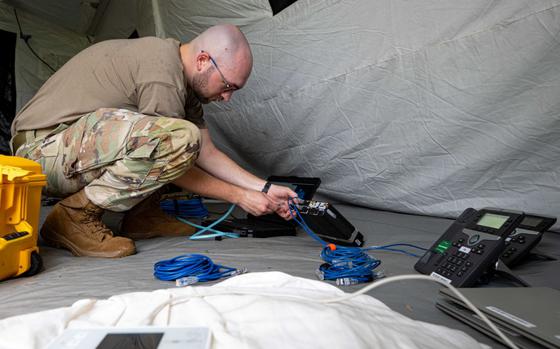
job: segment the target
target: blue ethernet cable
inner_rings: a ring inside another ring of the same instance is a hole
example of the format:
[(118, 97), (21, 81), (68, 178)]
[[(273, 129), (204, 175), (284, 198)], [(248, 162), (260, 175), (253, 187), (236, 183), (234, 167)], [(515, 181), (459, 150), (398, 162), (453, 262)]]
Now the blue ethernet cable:
[(316, 235), (304, 220), (295, 203), (290, 199), (288, 203), (292, 217), (302, 228), (302, 229), (323, 246), (321, 257), (325, 262), (317, 269), (317, 275), (320, 279), (329, 280), (336, 280), (338, 285), (350, 285), (359, 283), (372, 281), (377, 278), (382, 277), (382, 273), (374, 271), (382, 262), (368, 255), (367, 251), (374, 250), (397, 252), (416, 257), (418, 255), (394, 247), (402, 246), (425, 250), (424, 248), (410, 244), (402, 243), (379, 246), (373, 246), (364, 248), (339, 246), (334, 244), (329, 244)]
[[(235, 276), (246, 272), (247, 268), (237, 269), (216, 264), (208, 257), (198, 254), (188, 254), (175, 257), (171, 259), (156, 262), (154, 266), (154, 276), (159, 279), (168, 281), (175, 280), (177, 286), (184, 286), (191, 285), (195, 283), (216, 280), (225, 277)], [(180, 215), (188, 217), (205, 217), (209, 214), (201, 199), (184, 203), (180, 212), (175, 211), (178, 219), (182, 222), (190, 225), (199, 229), (190, 239), (194, 240), (218, 237), (223, 237), (238, 238), (238, 234), (223, 232), (212, 228), (224, 220), (233, 212), (235, 205), (232, 204), (228, 210), (217, 220), (208, 226), (205, 227), (191, 222), (177, 215)], [(208, 231), (212, 234), (203, 234)], [(162, 206), (164, 209), (169, 207)]]
[(418, 255), (407, 251), (405, 250), (395, 248), (393, 247), (399, 246), (403, 246), (415, 248), (424, 251), (428, 250), (422, 247), (406, 243), (393, 243), (395, 244), (391, 244), (379, 246), (375, 246), (365, 247), (364, 249), (369, 251), (370, 250), (377, 250), (384, 251), (397, 252), (405, 254), (414, 257), (419, 258), (422, 257)]
[[(191, 222), (180, 217), (177, 217), (177, 219), (184, 223), (188, 224), (194, 227), (199, 229), (196, 233), (189, 237), (190, 240), (197, 240), (210, 238), (221, 237), (238, 238), (239, 234), (228, 232), (223, 232), (212, 228), (217, 225), (227, 218), (233, 211), (235, 207), (233, 203), (225, 214), (217, 220), (211, 224), (205, 227)], [(202, 235), (209, 230), (213, 234), (208, 234)]]
[(307, 225), (295, 203), (290, 199), (289, 201), (290, 213), (292, 217), (302, 228), (302, 229), (323, 246), (321, 256), (325, 263), (320, 266), (316, 272), (320, 280), (336, 280), (337, 285), (350, 285), (359, 283), (372, 281), (382, 275), (373, 271), (381, 264), (381, 261), (373, 258), (367, 254), (365, 250), (357, 247), (348, 247), (329, 244), (316, 235), (311, 228)]
[[(197, 197), (187, 200), (166, 200), (161, 202), (160, 206), (165, 213), (176, 216), (179, 221), (199, 229), (196, 233), (188, 239), (195, 240), (220, 237), (238, 238), (240, 236), (234, 233), (217, 230), (212, 228), (227, 218), (232, 212), (236, 205), (231, 205), (230, 207), (222, 217), (207, 227), (195, 224), (185, 219), (186, 218), (203, 218), (208, 217), (208, 210), (204, 205), (201, 197)], [(202, 235), (208, 231), (214, 233)]]
[(187, 286), (199, 282), (203, 282), (217, 280), (224, 277), (234, 276), (246, 272), (246, 269), (238, 269), (229, 267), (214, 263), (209, 257), (198, 254), (185, 254), (166, 260), (156, 262), (154, 266), (154, 276), (160, 280), (169, 281), (176, 281), (177, 286)]

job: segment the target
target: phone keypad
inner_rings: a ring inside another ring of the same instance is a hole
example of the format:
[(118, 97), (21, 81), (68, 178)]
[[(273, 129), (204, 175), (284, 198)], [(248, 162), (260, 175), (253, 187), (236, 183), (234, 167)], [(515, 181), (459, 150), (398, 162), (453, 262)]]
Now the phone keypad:
[(450, 277), (455, 274), (459, 277), (463, 276), (470, 268), (474, 264), (468, 260), (471, 255), (467, 253), (457, 251), (447, 258), (444, 264), (442, 264), (440, 268), (436, 269), (437, 273), (443, 276)]

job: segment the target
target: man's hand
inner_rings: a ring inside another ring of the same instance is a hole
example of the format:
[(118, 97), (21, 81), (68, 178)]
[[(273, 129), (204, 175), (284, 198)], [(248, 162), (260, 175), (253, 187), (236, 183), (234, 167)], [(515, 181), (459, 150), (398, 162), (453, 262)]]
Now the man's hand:
[(172, 182), (184, 189), (197, 194), (227, 201), (236, 204), (249, 213), (258, 216), (275, 212), (288, 221), (291, 217), (288, 205), (288, 199), (293, 198), (297, 200), (297, 194), (288, 188), (282, 186), (272, 185), (269, 189), (267, 194), (256, 190), (245, 188), (226, 182), (215, 177), (203, 170), (195, 166)]
[(248, 189), (243, 189), (242, 188), (243, 192), (239, 198), (236, 203), (239, 206), (245, 211), (253, 215), (258, 216), (271, 213), (276, 211), (277, 207), (276, 203), (270, 198), (265, 194), (261, 192)]
[(272, 184), (269, 189), (266, 196), (272, 201), (275, 208), (274, 211), (280, 216), (286, 220), (288, 220), (292, 218), (289, 207), (288, 202), (290, 198), (296, 201), (299, 201), (298, 196), (294, 191), (287, 187)]

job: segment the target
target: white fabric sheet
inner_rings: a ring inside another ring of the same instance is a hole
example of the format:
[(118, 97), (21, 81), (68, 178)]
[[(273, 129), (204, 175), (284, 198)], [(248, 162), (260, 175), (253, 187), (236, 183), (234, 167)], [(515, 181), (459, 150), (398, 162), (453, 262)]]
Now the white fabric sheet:
[(0, 348), (43, 348), (66, 328), (91, 328), (109, 326), (124, 327), (152, 325), (157, 326), (209, 326), (213, 335), (212, 348), (427, 348), (434, 349), (463, 348), (468, 349), (487, 348), (462, 332), (410, 319), (392, 310), (373, 297), (363, 295), (340, 303), (326, 304), (317, 303), (312, 300), (333, 298), (345, 294), (340, 290), (324, 282), (294, 277), (280, 272), (249, 273), (232, 278), (210, 287), (189, 287), (123, 294), (104, 300), (86, 299), (75, 302), (73, 306), (8, 318), (0, 321)]

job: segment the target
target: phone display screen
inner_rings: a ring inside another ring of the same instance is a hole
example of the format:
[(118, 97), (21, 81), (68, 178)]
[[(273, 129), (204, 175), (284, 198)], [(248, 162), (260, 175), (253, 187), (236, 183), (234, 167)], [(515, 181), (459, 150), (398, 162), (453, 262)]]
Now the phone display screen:
[(509, 216), (505, 216), (492, 213), (485, 213), (483, 217), (477, 222), (477, 225), (496, 229), (500, 229), (505, 222), (509, 219)]
[(157, 349), (163, 335), (163, 333), (110, 333), (105, 336), (100, 344), (95, 349), (120, 349), (124, 348), (133, 349)]
[(521, 225), (523, 225), (531, 227), (536, 227), (540, 225), (543, 220), (543, 219), (535, 217), (526, 216), (522, 222)]

